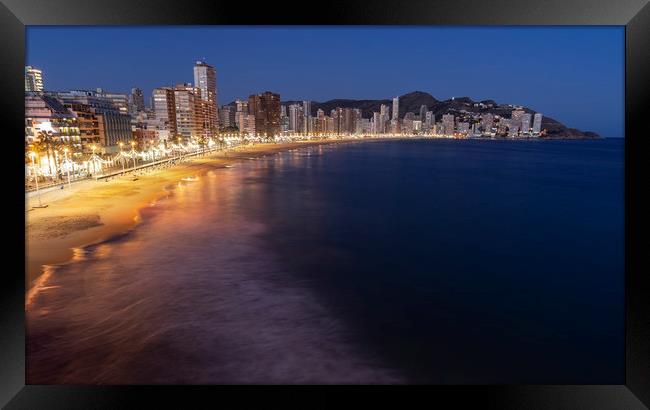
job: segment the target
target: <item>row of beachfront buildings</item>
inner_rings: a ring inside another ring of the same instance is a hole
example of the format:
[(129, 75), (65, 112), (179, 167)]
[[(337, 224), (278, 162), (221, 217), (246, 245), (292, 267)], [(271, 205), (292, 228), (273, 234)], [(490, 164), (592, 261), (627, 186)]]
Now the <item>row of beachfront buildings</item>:
[[(387, 104), (381, 104), (378, 112), (371, 112), (369, 118), (364, 118), (362, 110), (355, 108), (336, 108), (327, 113), (321, 109), (313, 110), (311, 100), (281, 106), (280, 120), (282, 133), (309, 135), (329, 134), (338, 135), (420, 135), (458, 137), (534, 137), (543, 135), (542, 124), (542, 114), (526, 112), (521, 106), (507, 105), (497, 107), (475, 102), (476, 111), (461, 109), (454, 113), (446, 113), (437, 117), (426, 105), (421, 105), (418, 112), (406, 112), (400, 117), (399, 96), (392, 99), (392, 107)], [(232, 116), (231, 123), (241, 129), (245, 115), (245, 102), (237, 101), (235, 105), (230, 107), (222, 107), (222, 110), (228, 109)], [(510, 113), (508, 117), (480, 111), (488, 108), (495, 108)]]
[(455, 137), (488, 136), (520, 137), (542, 135), (542, 115), (529, 113), (518, 107), (510, 106), (510, 117), (467, 111), (443, 114), (438, 118), (423, 104), (417, 112), (407, 112), (400, 116), (399, 97), (392, 99), (392, 106), (382, 104), (378, 112), (373, 112), (366, 119), (360, 109), (338, 107), (326, 113), (322, 108), (314, 110), (311, 101), (282, 104), (278, 93), (268, 91), (219, 107), (218, 102), (216, 69), (203, 61), (197, 61), (194, 66), (194, 82), (154, 88), (146, 105), (143, 90), (134, 87), (129, 94), (109, 92), (102, 89), (86, 90), (50, 91), (46, 89), (42, 71), (29, 65), (25, 69), (25, 149), (32, 149), (36, 144), (44, 142), (64, 144), (79, 153), (97, 149), (101, 152), (116, 153), (121, 145), (135, 142), (140, 147), (152, 144), (189, 141), (199, 142), (228, 135), (266, 140), (283, 137), (366, 135), (422, 135)]

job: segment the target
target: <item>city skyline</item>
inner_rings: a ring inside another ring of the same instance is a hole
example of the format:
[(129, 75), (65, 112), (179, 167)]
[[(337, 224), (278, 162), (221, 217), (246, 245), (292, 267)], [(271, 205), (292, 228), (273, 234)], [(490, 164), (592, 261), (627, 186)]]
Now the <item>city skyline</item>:
[[(195, 27), (137, 28), (47, 28), (27, 29), (27, 63), (44, 71), (45, 89), (52, 90), (103, 88), (108, 91), (128, 93), (133, 87), (142, 88), (147, 106), (154, 88), (192, 82), (192, 71), (186, 68), (197, 60), (204, 60), (216, 69), (220, 105), (270, 90), (280, 93), (283, 102), (288, 100), (321, 102), (337, 98), (364, 99), (388, 99), (416, 90), (428, 92), (440, 100), (463, 96), (476, 100), (493, 99), (500, 103), (522, 104), (559, 120), (570, 127), (592, 130), (606, 137), (623, 136), (623, 32), (617, 27), (568, 28), (306, 28)], [(86, 64), (72, 65), (45, 46), (53, 40), (68, 38), (74, 35), (84, 42), (103, 41), (103, 52), (85, 59)], [(291, 35), (308, 43), (309, 47), (297, 47), (293, 52), (281, 41)], [(421, 44), (399, 43), (419, 33)], [(175, 51), (161, 63), (163, 45)], [(402, 44), (388, 54), (383, 48), (392, 44)], [(328, 52), (313, 60), (314, 53), (323, 47)], [(366, 39), (373, 39), (383, 44), (378, 50)], [(210, 45), (204, 44), (216, 38), (223, 41)], [(340, 45), (336, 40), (342, 38), (351, 42)], [(554, 36), (563, 39), (559, 47)], [(598, 49), (586, 46), (598, 44)], [(502, 53), (506, 45), (509, 53)]]

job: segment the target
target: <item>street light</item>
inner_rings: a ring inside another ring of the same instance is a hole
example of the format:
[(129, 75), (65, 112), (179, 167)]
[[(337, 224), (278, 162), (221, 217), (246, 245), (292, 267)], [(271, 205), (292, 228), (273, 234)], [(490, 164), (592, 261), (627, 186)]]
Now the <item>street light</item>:
[(93, 174), (97, 173), (96, 172), (95, 161), (95, 154), (96, 146), (94, 145), (91, 146), (92, 151), (92, 155), (91, 158), (92, 162), (92, 166)]
[(124, 175), (125, 171), (125, 164), (123, 150), (123, 142), (119, 142), (120, 149), (121, 161), (122, 166), (123, 170), (122, 175)]
[(43, 207), (42, 205), (39, 187), (38, 182), (38, 174), (35, 162), (36, 153), (32, 151), (29, 154), (30, 157), (32, 162), (32, 166), (34, 171), (36, 186), (37, 193), (39, 205), (38, 207)]
[(134, 148), (135, 146), (135, 141), (131, 141), (132, 151), (134, 167), (135, 170), (136, 164), (136, 157)]
[(71, 187), (70, 176), (70, 164), (67, 157), (68, 148), (64, 148), (64, 155), (65, 161), (67, 164), (67, 170), (68, 184), (69, 188)]

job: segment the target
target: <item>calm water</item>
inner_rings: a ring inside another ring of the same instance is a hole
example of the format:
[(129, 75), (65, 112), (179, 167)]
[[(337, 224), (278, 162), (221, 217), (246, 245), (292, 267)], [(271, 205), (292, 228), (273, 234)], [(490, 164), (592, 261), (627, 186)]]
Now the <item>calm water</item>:
[(198, 180), (171, 186), (168, 197), (142, 211), (142, 222), (135, 230), (104, 244), (78, 251), (71, 264), (50, 268), (53, 273), (28, 308), (28, 383), (522, 383), (621, 384), (624, 366), (624, 255), (623, 140), (522, 142), (429, 140), (377, 142), (315, 147), (278, 154), (209, 172)]

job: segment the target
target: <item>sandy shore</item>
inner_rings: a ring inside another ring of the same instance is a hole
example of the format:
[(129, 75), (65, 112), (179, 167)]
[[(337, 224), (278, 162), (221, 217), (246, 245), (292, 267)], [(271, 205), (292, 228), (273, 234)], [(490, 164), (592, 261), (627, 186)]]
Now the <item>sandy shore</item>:
[(212, 154), (208, 156), (191, 158), (180, 164), (162, 169), (141, 172), (136, 181), (131, 174), (107, 180), (91, 180), (74, 183), (71, 188), (59, 189), (42, 194), (41, 199), (46, 208), (32, 208), (39, 203), (36, 196), (26, 199), (26, 289), (31, 288), (43, 270), (43, 266), (64, 263), (73, 257), (74, 249), (103, 241), (136, 225), (138, 221), (138, 210), (165, 195), (164, 187), (177, 182), (182, 178), (200, 175), (215, 168), (221, 168), (231, 163), (277, 152), (306, 146), (361, 141), (358, 139), (346, 139), (280, 144), (261, 144), (251, 145)]

